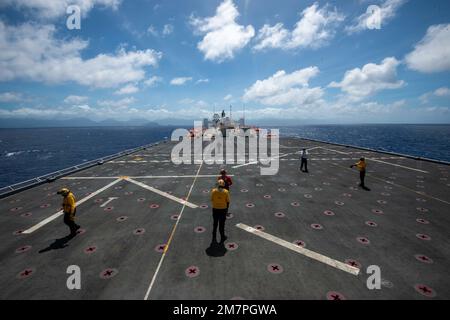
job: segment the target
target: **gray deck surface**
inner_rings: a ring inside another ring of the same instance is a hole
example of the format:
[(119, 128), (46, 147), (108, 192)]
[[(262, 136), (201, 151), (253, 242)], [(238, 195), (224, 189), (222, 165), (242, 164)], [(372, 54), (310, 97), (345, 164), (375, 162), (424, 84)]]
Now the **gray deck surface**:
[[(292, 138), (281, 138), (281, 154), (292, 153), (280, 159), (280, 172), (274, 176), (260, 176), (259, 165), (248, 165), (236, 168), (231, 165), (175, 165), (170, 162), (170, 153), (174, 143), (163, 143), (150, 149), (76, 173), (67, 178), (33, 188), (0, 200), (0, 299), (143, 299), (149, 292), (148, 299), (328, 299), (450, 299), (450, 184), (448, 166), (373, 152)], [(64, 185), (72, 189), (78, 201), (119, 178), (128, 177), (179, 198), (188, 197), (187, 201), (199, 207), (191, 208), (124, 179), (78, 206), (77, 221), (85, 231), (69, 241), (63, 241), (69, 230), (59, 217), (29, 234), (21, 233), (59, 211), (62, 198), (54, 193)], [(231, 216), (226, 223), (227, 240), (224, 247), (216, 246), (210, 249), (212, 221), (209, 192), (217, 179), (206, 175), (216, 175), (223, 166), (233, 176)], [(262, 226), (265, 233), (291, 243), (300, 240), (305, 244), (305, 248), (335, 260), (360, 267), (360, 273), (356, 276), (308, 257), (300, 253), (237, 227), (238, 222), (253, 227)], [(368, 159), (368, 175), (365, 183), (371, 188), (370, 192), (358, 188), (358, 172), (348, 166), (362, 156)], [(376, 264), (381, 268), (382, 290), (368, 290), (366, 268)], [(81, 290), (67, 290), (68, 265), (79, 265), (82, 275)], [(315, 148), (310, 151), (309, 174), (299, 172), (299, 147)], [(173, 237), (163, 260), (160, 246), (168, 242), (172, 232)], [(113, 269), (112, 277), (102, 277), (108, 269)], [(159, 178), (137, 178), (143, 176), (166, 176)], [(366, 244), (359, 242), (358, 237), (367, 238)], [(277, 266), (281, 273), (268, 272)], [(110, 197), (118, 197), (103, 207)], [(335, 215), (325, 215), (324, 211), (332, 211)], [(312, 228), (317, 224), (323, 226), (320, 230)], [(174, 227), (180, 215), (175, 232)]]

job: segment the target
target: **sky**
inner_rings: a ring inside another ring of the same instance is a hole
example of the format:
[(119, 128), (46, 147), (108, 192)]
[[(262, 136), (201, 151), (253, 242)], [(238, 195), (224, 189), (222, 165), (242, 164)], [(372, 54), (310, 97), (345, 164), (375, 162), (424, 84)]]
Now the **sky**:
[[(122, 120), (143, 119), (155, 122), (170, 119), (200, 120), (232, 105), (234, 118), (245, 115), (247, 122), (300, 123), (450, 123), (450, 0), (348, 0), (342, 1), (260, 0), (154, 0), (1, 0), (0, 5), (0, 119), (13, 121), (17, 119), (58, 119), (87, 118), (97, 121), (108, 119)], [(79, 29), (75, 22), (77, 7), (80, 13)]]

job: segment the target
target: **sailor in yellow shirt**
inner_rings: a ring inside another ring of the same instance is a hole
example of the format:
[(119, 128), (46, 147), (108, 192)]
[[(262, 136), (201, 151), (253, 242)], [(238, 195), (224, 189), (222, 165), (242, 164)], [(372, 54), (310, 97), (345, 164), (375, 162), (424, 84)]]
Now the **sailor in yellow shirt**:
[(356, 166), (360, 173), (360, 182), (359, 186), (366, 190), (370, 190), (365, 185), (365, 179), (367, 163), (366, 164), (365, 158), (360, 158), (360, 161), (350, 166), (350, 168), (352, 168)]
[(225, 235), (225, 225), (226, 217), (228, 210), (230, 202), (230, 198), (228, 190), (225, 189), (225, 184), (224, 180), (218, 180), (218, 187), (213, 189), (211, 193), (211, 198), (213, 214), (213, 242), (217, 242), (216, 238), (217, 228), (219, 225), (219, 230), (221, 237), (221, 243), (225, 242), (227, 238)]
[(63, 201), (62, 205), (64, 214), (64, 222), (70, 229), (70, 233), (71, 237), (76, 235), (76, 231), (81, 227), (75, 223), (76, 206), (76, 202), (75, 198), (73, 194), (69, 189), (65, 188), (64, 188), (59, 191), (56, 193), (63, 196)]

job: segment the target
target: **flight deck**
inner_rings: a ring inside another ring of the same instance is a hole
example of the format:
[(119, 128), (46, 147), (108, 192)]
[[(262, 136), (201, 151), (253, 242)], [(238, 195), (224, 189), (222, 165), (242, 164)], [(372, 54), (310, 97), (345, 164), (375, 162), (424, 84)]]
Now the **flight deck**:
[[(0, 299), (164, 299), (221, 300), (240, 299), (311, 300), (400, 299), (450, 299), (450, 182), (448, 165), (379, 152), (296, 138), (280, 138), (280, 169), (276, 176), (261, 176), (258, 164), (173, 164), (171, 160), (172, 141), (132, 153), (0, 199)], [(210, 194), (221, 168), (225, 168), (234, 181), (230, 191), (231, 204), (225, 230), (228, 238), (224, 244), (211, 243), (212, 219)], [(62, 187), (68, 187), (77, 199), (76, 222), (82, 226), (76, 237), (70, 238), (60, 210), (62, 198), (55, 193)], [(368, 164), (366, 184), (372, 191), (366, 191), (358, 187), (359, 176), (357, 171), (349, 167), (361, 157), (365, 157)], [(81, 271), (81, 290), (69, 290), (66, 284), (68, 278), (67, 267), (77, 265)], [(373, 266), (380, 271), (380, 288), (368, 289), (368, 282)], [(301, 172), (299, 154), (301, 148), (309, 149), (308, 173)]]

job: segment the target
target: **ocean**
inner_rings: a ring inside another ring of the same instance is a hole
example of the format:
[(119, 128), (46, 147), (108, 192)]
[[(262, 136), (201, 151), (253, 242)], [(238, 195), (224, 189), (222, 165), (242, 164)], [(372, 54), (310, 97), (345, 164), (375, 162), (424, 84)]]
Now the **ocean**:
[[(0, 188), (75, 165), (132, 148), (158, 141), (170, 136), (175, 127), (91, 127), (89, 128), (44, 128), (22, 129), (0, 129)], [(312, 125), (310, 126), (284, 127), (279, 129), (282, 135), (298, 136), (332, 142), (371, 148), (384, 151), (388, 151), (450, 162), (450, 125)]]

